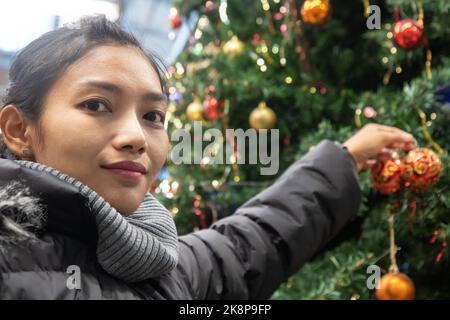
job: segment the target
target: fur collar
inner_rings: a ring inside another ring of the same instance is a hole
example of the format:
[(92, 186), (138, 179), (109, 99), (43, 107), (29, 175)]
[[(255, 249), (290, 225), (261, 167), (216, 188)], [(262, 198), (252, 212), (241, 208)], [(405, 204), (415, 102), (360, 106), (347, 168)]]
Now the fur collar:
[(43, 231), (46, 219), (44, 207), (40, 202), (39, 197), (33, 195), (27, 186), (23, 182), (13, 181), (0, 188), (0, 245), (3, 243), (15, 244), (25, 240), (32, 240), (36, 239), (36, 235)]

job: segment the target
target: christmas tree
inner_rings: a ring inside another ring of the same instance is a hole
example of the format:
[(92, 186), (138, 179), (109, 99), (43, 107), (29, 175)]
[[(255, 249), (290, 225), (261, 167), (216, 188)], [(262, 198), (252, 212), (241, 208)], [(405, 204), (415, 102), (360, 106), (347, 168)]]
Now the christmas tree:
[[(203, 132), (213, 128), (219, 130), (233, 149), (228, 162), (211, 164), (211, 156), (202, 156), (197, 163), (178, 165), (172, 162), (163, 170), (153, 190), (157, 197), (172, 211), (180, 234), (207, 227), (219, 219), (232, 214), (245, 201), (268, 186), (292, 163), (323, 139), (344, 141), (365, 124), (376, 123), (398, 127), (414, 135), (420, 148), (412, 156), (411, 171), (405, 170), (407, 157), (400, 155), (392, 162), (387, 177), (382, 162), (377, 168), (360, 174), (363, 201), (358, 214), (335, 239), (275, 292), (273, 299), (357, 299), (394, 298), (388, 293), (368, 287), (371, 265), (379, 266), (382, 275), (395, 276), (391, 283), (403, 298), (429, 299), (450, 297), (449, 251), (446, 244), (450, 229), (450, 163), (448, 155), (450, 148), (450, 104), (449, 100), (450, 64), (448, 40), (450, 36), (448, 18), (450, 3), (445, 0), (425, 1), (403, 0), (376, 1), (276, 0), (244, 0), (186, 1), (176, 0), (169, 19), (175, 34), (182, 25), (190, 28), (191, 36), (186, 49), (168, 71), (168, 91), (170, 99), (167, 125), (170, 134), (177, 129), (195, 131), (195, 121), (202, 121)], [(279, 129), (279, 168), (275, 175), (261, 175), (262, 163), (238, 163), (242, 155), (232, 140), (228, 141), (224, 131), (229, 128)], [(418, 156), (421, 160), (423, 173), (413, 167)], [(210, 144), (205, 136), (199, 143), (201, 149)], [(219, 152), (221, 143), (217, 142), (212, 154)], [(381, 280), (382, 287), (391, 280), (386, 277)], [(409, 180), (405, 180), (404, 172), (409, 172)]]

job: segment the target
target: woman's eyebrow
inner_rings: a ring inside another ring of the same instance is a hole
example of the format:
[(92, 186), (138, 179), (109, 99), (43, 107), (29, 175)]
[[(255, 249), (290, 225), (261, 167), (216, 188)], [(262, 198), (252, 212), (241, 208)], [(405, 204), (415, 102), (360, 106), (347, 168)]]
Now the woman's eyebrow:
[[(118, 86), (112, 83), (101, 81), (89, 80), (81, 83), (82, 86), (87, 87), (94, 87), (109, 91), (117, 95), (121, 95), (123, 93), (123, 89), (122, 89)], [(143, 96), (143, 100), (148, 100), (154, 102), (162, 102), (167, 103), (167, 96), (159, 92), (153, 91), (147, 91)]]
[(86, 87), (94, 87), (102, 89), (108, 91), (110, 91), (116, 94), (121, 94), (123, 90), (119, 87), (114, 84), (107, 82), (99, 81), (90, 80), (86, 81), (81, 82), (81, 86)]
[(162, 102), (167, 103), (167, 96), (159, 92), (150, 91), (145, 94), (144, 95), (144, 100), (149, 100), (155, 102)]

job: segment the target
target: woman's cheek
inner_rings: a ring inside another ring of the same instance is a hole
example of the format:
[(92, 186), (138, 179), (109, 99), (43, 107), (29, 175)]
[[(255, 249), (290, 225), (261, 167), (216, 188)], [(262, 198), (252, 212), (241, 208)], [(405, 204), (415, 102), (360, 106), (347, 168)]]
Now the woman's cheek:
[(151, 155), (150, 154), (152, 166), (151, 182), (153, 182), (160, 169), (162, 168), (167, 159), (168, 154), (169, 150), (169, 139), (166, 131), (165, 131), (159, 135), (156, 135), (154, 140), (149, 144)]

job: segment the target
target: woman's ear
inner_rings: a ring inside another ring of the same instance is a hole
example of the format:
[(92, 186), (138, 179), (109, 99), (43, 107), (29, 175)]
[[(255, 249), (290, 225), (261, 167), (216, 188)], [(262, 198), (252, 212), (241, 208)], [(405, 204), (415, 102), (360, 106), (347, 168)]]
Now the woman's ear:
[(33, 159), (33, 153), (31, 135), (31, 127), (25, 120), (22, 115), (22, 112), (14, 105), (11, 104), (4, 107), (0, 112), (0, 130), (5, 144), (9, 150), (17, 156), (23, 159)]

